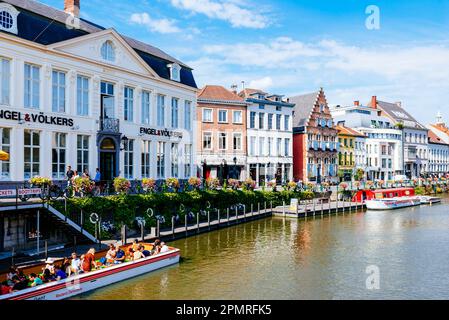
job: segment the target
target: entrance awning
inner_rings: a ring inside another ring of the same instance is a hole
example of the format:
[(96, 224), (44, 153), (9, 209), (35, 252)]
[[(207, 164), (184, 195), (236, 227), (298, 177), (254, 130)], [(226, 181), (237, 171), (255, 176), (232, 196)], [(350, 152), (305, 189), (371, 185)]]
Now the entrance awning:
[(10, 157), (9, 154), (3, 151), (0, 151), (0, 161), (9, 161)]

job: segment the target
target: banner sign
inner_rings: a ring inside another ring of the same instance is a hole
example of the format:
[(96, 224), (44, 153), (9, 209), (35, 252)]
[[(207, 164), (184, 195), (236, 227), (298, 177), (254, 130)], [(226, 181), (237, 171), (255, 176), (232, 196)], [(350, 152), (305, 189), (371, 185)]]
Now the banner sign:
[(18, 111), (4, 110), (0, 110), (0, 119), (20, 121), (31, 122), (35, 123), (52, 125), (72, 127), (75, 125), (73, 119), (63, 117), (46, 115), (42, 112), (37, 114), (33, 113), (28, 113), (22, 114), (24, 113)]
[[(18, 195), (21, 196), (36, 195), (40, 195), (42, 192), (43, 191), (39, 188), (33, 188), (31, 189), (18, 189)], [(8, 189), (6, 190), (0, 190), (0, 197), (16, 197), (17, 195), (17, 190), (15, 189)]]

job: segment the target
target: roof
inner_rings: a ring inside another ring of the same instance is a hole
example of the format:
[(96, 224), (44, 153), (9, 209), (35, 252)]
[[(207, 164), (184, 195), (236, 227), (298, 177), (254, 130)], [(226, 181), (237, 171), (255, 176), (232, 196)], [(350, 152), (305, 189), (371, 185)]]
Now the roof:
[(366, 136), (362, 133), (354, 129), (346, 127), (341, 125), (337, 125), (336, 128), (338, 130), (338, 134), (342, 135), (358, 137), (364, 137)]
[(265, 95), (269, 94), (261, 90), (257, 89), (245, 88), (247, 89), (243, 89), (238, 95), (242, 97), (243, 98), (248, 98), (252, 95), (256, 93), (260, 93)]
[(447, 143), (446, 143), (431, 130), (429, 130), (428, 135), (429, 143), (435, 144), (448, 145)]
[(209, 100), (225, 102), (236, 102), (243, 103), (244, 99), (235, 93), (227, 89), (222, 86), (214, 85), (206, 85), (198, 94), (198, 99), (201, 100)]
[[(410, 127), (424, 129), (424, 126), (420, 124), (417, 120), (402, 107), (395, 103), (391, 103), (377, 100), (377, 107), (387, 114), (391, 118), (396, 122), (402, 122), (406, 127)], [(373, 107), (371, 101), (368, 105), (369, 107)]]
[[(0, 2), (8, 3), (18, 8), (20, 12), (17, 23), (18, 25), (18, 37), (30, 41), (43, 45), (48, 45), (72, 39), (89, 34), (107, 30), (103, 27), (81, 18), (80, 21), (79, 29), (71, 29), (67, 28), (66, 23), (69, 14), (62, 11), (33, 0), (1, 0)], [(170, 72), (167, 65), (171, 63), (176, 63), (182, 66), (181, 73), (181, 83), (191, 87), (197, 88), (197, 86), (190, 67), (159, 49), (150, 45), (124, 35), (120, 35), (142, 58), (160, 77), (170, 80)]]
[(289, 98), (289, 101), (295, 105), (294, 110), (293, 123), (293, 127), (300, 127), (305, 126), (317, 102), (320, 92), (316, 92), (310, 93), (308, 94), (295, 96)]

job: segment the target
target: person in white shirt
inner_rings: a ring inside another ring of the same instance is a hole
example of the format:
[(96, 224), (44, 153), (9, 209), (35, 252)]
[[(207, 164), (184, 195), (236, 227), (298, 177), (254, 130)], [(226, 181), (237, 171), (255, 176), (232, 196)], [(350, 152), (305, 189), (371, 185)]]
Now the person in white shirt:
[(162, 242), (161, 244), (161, 248), (160, 253), (164, 253), (169, 251), (170, 250), (168, 246), (164, 243), (166, 242)]
[(81, 260), (78, 258), (76, 253), (72, 253), (72, 257), (70, 269), (69, 276), (72, 274), (78, 274), (81, 268)]

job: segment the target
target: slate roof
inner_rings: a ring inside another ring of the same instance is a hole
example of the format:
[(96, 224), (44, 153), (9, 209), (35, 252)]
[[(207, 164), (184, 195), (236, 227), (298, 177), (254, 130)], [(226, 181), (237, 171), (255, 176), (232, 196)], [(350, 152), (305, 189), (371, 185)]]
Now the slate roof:
[[(79, 29), (70, 29), (66, 27), (66, 21), (69, 15), (63, 11), (54, 8), (33, 0), (1, 0), (0, 2), (8, 3), (16, 7), (21, 12), (18, 16), (18, 37), (44, 45), (48, 45), (68, 40), (89, 34), (105, 30), (105, 28), (83, 19), (81, 19)], [(182, 66), (181, 73), (181, 83), (191, 87), (197, 88), (192, 71), (190, 67), (159, 49), (150, 45), (123, 35), (121, 35), (124, 39), (160, 77), (170, 80), (170, 72), (167, 65), (171, 63), (176, 63)]]
[[(395, 103), (391, 103), (377, 100), (377, 108), (381, 109), (385, 113), (396, 122), (400, 122), (404, 123), (404, 126), (409, 127), (415, 128), (424, 129), (424, 126), (419, 123), (416, 119), (403, 108), (399, 106)], [(371, 101), (368, 105), (369, 107), (373, 107)]]
[(315, 105), (316, 105), (320, 92), (316, 92), (310, 93), (308, 94), (295, 96), (289, 98), (290, 103), (295, 104), (294, 110), (293, 123), (293, 127), (302, 127), (306, 125), (309, 118)]
[(214, 85), (206, 85), (198, 94), (198, 101), (201, 102), (201, 100), (210, 100), (219, 102), (223, 102), (244, 104), (244, 99), (238, 95), (222, 86)]

